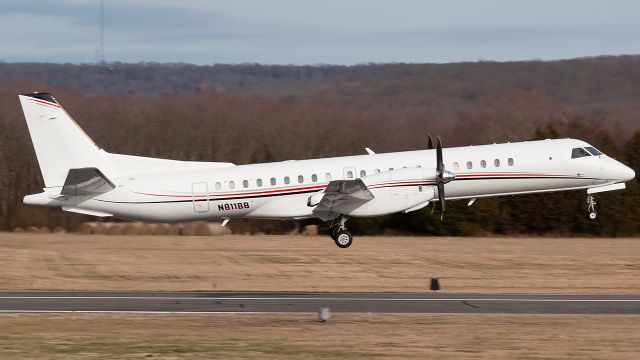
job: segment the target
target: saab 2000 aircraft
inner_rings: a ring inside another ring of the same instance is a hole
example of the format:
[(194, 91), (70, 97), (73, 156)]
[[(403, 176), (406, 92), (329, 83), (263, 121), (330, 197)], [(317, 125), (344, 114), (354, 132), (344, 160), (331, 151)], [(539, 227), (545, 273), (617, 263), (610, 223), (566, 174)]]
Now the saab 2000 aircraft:
[(573, 139), (559, 139), (451, 148), (443, 149), (439, 137), (434, 150), (430, 135), (427, 150), (377, 154), (367, 148), (367, 155), (243, 165), (221, 162), (188, 162), (108, 153), (96, 145), (73, 120), (50, 93), (33, 93), (19, 96), (45, 185), (42, 193), (25, 196), (24, 203), (59, 208), (65, 211), (104, 217), (109, 216), (149, 222), (174, 222), (219, 219), (225, 224), (231, 218), (287, 219), (319, 218), (324, 221), (332, 221), (329, 233), (339, 247), (344, 248), (351, 246), (352, 236), (345, 226), (348, 217), (363, 217), (415, 211), (437, 201), (444, 213), (445, 200), (470, 199), (469, 204), (481, 197), (586, 189), (589, 217), (596, 218), (594, 193), (626, 188), (624, 183), (635, 177), (633, 170), (582, 141)]

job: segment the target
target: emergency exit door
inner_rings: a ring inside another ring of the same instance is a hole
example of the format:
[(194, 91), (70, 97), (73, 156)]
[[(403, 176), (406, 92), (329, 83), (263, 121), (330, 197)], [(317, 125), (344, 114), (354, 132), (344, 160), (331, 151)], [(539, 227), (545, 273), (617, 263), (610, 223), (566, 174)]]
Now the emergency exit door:
[(209, 201), (208, 186), (206, 182), (197, 182), (192, 184), (192, 198), (194, 210), (197, 213), (203, 213), (209, 211)]

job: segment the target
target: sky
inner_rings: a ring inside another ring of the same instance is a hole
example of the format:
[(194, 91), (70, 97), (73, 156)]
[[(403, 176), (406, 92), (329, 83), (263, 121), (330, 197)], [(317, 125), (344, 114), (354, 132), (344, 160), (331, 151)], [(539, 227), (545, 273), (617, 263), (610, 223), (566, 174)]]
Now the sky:
[[(427, 0), (230, 0), (104, 0), (104, 59), (108, 62), (178, 62), (198, 64), (232, 63), (295, 64), (338, 64), (349, 65), (374, 62), (440, 63), (485, 60), (501, 61), (542, 59), (548, 60), (603, 55), (640, 54), (640, 1), (634, 0), (466, 0), (433, 1)], [(15, 62), (93, 63), (99, 59), (100, 0), (0, 0), (0, 61)]]

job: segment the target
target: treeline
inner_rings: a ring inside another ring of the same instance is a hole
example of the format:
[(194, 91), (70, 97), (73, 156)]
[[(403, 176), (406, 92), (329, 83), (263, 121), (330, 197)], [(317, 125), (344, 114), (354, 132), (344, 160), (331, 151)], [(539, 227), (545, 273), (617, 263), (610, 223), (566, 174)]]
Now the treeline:
[[(425, 133), (440, 134), (446, 146), (463, 145), (553, 137), (574, 137), (586, 140), (640, 171), (640, 55), (550, 62), (435, 64), (378, 64), (349, 67), (337, 66), (299, 66), (146, 64), (72, 65), (38, 64), (0, 64), (0, 230), (36, 225), (76, 227), (89, 217), (21, 205), (22, 196), (40, 191), (43, 183), (16, 94), (33, 91), (50, 91), (96, 142), (110, 152), (198, 161), (231, 161), (237, 164), (365, 153), (364, 146), (379, 152), (425, 148)], [(486, 233), (631, 235), (639, 233), (637, 204), (640, 200), (637, 179), (624, 191), (606, 193), (598, 197), (599, 219), (591, 223), (587, 218), (584, 192), (481, 199), (468, 209), (465, 202), (450, 202), (444, 223), (428, 209), (408, 214), (350, 221), (350, 228), (360, 233), (400, 232), (434, 234), (482, 234)], [(293, 225), (276, 222), (237, 222), (248, 231), (281, 232)]]

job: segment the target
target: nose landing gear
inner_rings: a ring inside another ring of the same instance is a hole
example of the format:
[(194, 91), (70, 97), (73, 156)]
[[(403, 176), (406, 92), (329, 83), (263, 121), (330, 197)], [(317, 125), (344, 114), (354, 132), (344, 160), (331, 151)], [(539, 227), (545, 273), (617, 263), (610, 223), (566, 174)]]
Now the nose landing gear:
[(595, 209), (596, 202), (593, 196), (594, 195), (588, 194), (587, 197), (588, 210), (589, 214), (588, 213), (589, 219), (594, 220), (597, 218), (597, 213)]
[(347, 248), (353, 243), (353, 238), (350, 232), (346, 228), (345, 224), (347, 220), (347, 216), (341, 215), (338, 219), (337, 223), (332, 223), (329, 230), (329, 234), (339, 248)]

